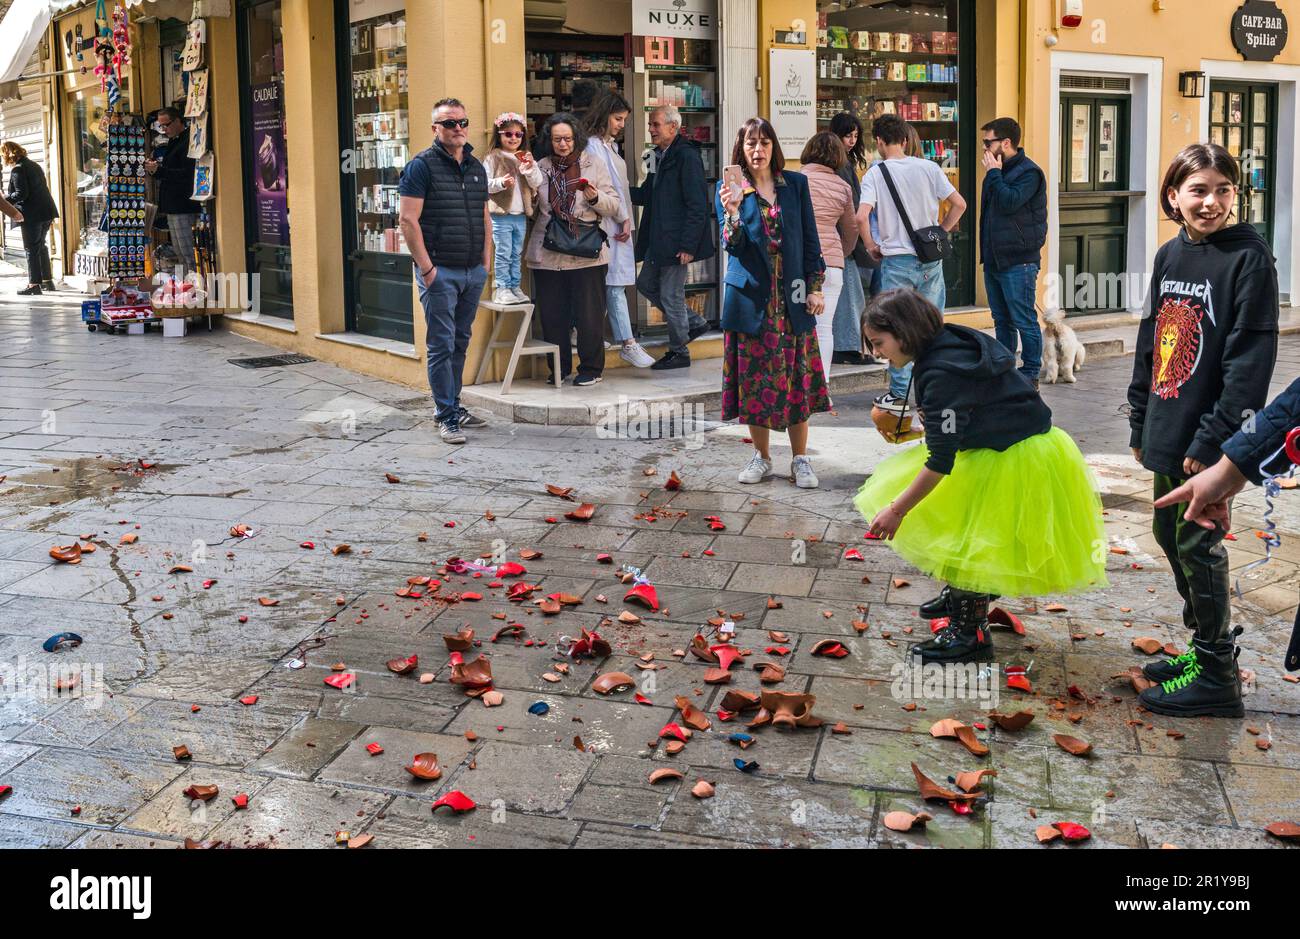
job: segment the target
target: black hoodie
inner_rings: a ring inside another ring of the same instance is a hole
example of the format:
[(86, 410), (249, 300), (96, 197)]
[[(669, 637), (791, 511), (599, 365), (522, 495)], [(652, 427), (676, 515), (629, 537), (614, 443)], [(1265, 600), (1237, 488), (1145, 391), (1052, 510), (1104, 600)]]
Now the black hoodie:
[(1155, 258), (1150, 305), (1138, 332), (1133, 377), (1129, 390), (1131, 446), (1142, 451), (1142, 465), (1150, 471), (1178, 478), (1187, 476), (1182, 466), (1187, 456), (1207, 466), (1219, 461), (1222, 444), (1265, 404), (1276, 357), (1279, 322), (1278, 278), (1269, 246), (1251, 224), (1234, 225), (1195, 243), (1183, 232), (1162, 247)]
[(919, 410), (923, 413), (926, 443), (930, 453), (926, 467), (944, 475), (952, 471), (957, 451), (984, 448), (1003, 451), (1027, 438), (1045, 433), (1052, 428), (1051, 412), (1027, 378), (1016, 369), (1015, 356), (994, 338), (970, 327), (946, 324), (936, 338), (915, 360), (913, 378)]

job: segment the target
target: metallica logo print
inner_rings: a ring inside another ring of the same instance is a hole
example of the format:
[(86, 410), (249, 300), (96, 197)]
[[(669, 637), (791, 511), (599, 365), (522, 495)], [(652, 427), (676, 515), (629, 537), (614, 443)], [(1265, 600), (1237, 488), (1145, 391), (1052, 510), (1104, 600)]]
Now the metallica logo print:
[(1202, 348), (1203, 332), (1202, 321), (1207, 315), (1213, 325), (1214, 319), (1210, 283), (1193, 284), (1173, 280), (1162, 283), (1162, 303), (1155, 324), (1155, 352), (1153, 359), (1152, 390), (1162, 399), (1178, 398), (1181, 387), (1190, 379), (1199, 364)]

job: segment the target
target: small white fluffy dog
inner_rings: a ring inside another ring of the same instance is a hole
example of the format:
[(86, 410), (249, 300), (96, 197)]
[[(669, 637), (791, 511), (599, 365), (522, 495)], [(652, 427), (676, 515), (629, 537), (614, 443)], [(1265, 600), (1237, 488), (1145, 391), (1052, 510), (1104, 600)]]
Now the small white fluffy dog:
[(1043, 313), (1043, 364), (1039, 380), (1046, 383), (1076, 383), (1075, 372), (1082, 368), (1086, 360), (1086, 350), (1071, 327), (1066, 324), (1064, 311), (1058, 309)]

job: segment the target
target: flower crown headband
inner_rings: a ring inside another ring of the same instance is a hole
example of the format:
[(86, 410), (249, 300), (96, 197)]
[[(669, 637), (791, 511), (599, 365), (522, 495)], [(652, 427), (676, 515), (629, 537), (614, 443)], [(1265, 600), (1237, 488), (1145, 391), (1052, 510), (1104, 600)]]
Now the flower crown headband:
[(527, 127), (525, 118), (521, 115), (513, 112), (505, 112), (498, 116), (494, 122), (494, 126), (498, 129), (509, 123), (518, 123), (522, 126)]

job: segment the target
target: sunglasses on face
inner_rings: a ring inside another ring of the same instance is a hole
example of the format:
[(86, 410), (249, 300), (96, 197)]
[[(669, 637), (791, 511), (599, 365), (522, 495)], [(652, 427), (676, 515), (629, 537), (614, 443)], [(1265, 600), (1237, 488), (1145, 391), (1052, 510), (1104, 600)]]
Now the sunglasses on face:
[(502, 138), (517, 139), (522, 138), (523, 134), (520, 132), (507, 131), (500, 134)]
[(463, 119), (451, 119), (435, 122), (435, 125), (450, 130), (457, 128), (465, 129), (470, 126), (470, 122), (468, 118)]
[(996, 137), (994, 138), (984, 139), (983, 142), (984, 148), (988, 149), (999, 143), (1003, 140), (1010, 139), (1003, 137)]

